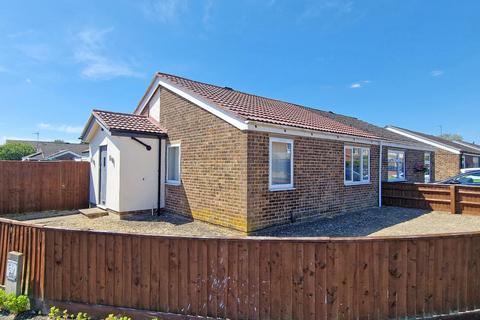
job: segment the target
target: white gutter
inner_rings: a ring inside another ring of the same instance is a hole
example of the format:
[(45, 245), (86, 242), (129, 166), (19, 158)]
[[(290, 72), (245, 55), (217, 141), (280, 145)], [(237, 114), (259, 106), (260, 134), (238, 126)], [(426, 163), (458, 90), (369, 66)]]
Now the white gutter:
[(378, 201), (379, 203), (379, 207), (382, 207), (382, 171), (383, 153), (383, 146), (382, 141), (380, 141), (379, 150), (380, 148), (379, 157), (379, 175), (378, 179), (379, 187), (379, 193), (378, 191), (379, 197)]
[(427, 144), (437, 147), (437, 148), (445, 150), (455, 154), (460, 154), (461, 152), (457, 149), (452, 148), (454, 147), (449, 147), (443, 144), (415, 135), (396, 128), (390, 127), (387, 126), (386, 129), (393, 132), (407, 137), (421, 142)]

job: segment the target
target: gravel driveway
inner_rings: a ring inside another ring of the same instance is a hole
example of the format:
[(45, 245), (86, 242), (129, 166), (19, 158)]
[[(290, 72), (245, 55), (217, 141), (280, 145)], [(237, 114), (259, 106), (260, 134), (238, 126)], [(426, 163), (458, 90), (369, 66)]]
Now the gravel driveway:
[[(269, 228), (257, 232), (250, 236), (303, 237), (311, 237), (328, 236), (332, 237), (347, 236), (380, 236), (429, 234), (480, 231), (480, 216), (462, 215), (454, 215), (447, 213), (395, 207), (382, 207), (341, 214), (326, 218), (319, 218), (305, 222)], [(45, 212), (39, 213), (7, 215), (3, 217), (31, 222), (49, 226), (111, 231), (169, 235), (196, 236), (243, 237), (246, 236), (240, 232), (206, 223), (171, 214), (164, 214), (160, 216), (154, 216), (147, 214), (128, 216), (121, 220), (115, 214), (99, 218), (90, 219), (76, 212)]]

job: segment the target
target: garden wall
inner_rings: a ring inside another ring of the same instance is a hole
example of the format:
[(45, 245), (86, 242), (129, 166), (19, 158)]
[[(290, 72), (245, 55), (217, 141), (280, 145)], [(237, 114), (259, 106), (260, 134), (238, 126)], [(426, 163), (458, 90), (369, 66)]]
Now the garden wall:
[(480, 308), (480, 233), (432, 236), (371, 238), (243, 238), (233, 239), (174, 237), (58, 229), (22, 224), (0, 219), (0, 266), (4, 267), (6, 252), (15, 249), (25, 253), (29, 272), (25, 273), (24, 288), (33, 298), (53, 302), (74, 302), (91, 306), (106, 305), (183, 314), (239, 319), (347, 319), (368, 318), (377, 319), (415, 317), (454, 313)]

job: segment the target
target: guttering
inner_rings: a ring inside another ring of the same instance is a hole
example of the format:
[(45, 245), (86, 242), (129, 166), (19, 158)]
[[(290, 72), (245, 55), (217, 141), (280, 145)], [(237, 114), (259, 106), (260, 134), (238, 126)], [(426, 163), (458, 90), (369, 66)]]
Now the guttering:
[(317, 130), (305, 129), (291, 126), (279, 125), (261, 122), (251, 121), (247, 121), (249, 131), (253, 131), (277, 134), (308, 137), (321, 139), (341, 141), (350, 142), (373, 145), (379, 145), (381, 139), (377, 138), (369, 138), (351, 135), (340, 134), (321, 131)]
[(162, 165), (161, 161), (162, 155), (162, 139), (160, 136), (158, 139), (158, 175), (157, 179), (158, 177), (157, 185), (158, 183), (157, 190), (157, 216), (160, 215), (161, 203), (161, 173), (162, 169), (161, 165)]
[(379, 150), (379, 165), (378, 182), (379, 190), (378, 194), (379, 200), (378, 198), (379, 207), (382, 207), (382, 173), (383, 155), (383, 146), (382, 141), (380, 141)]
[(459, 149), (456, 149), (452, 147), (449, 147), (445, 145), (431, 140), (426, 138), (420, 137), (416, 135), (394, 127), (387, 126), (386, 129), (390, 131), (407, 137), (421, 142), (427, 144), (434, 146), (437, 148), (445, 150), (455, 154), (459, 154), (461, 153)]

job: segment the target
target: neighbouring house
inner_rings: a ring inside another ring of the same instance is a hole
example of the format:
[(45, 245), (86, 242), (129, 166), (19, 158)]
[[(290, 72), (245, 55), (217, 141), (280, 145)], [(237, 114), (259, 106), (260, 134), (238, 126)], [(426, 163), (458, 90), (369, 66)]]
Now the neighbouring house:
[(480, 167), (480, 146), (464, 142), (447, 140), (439, 137), (394, 126), (387, 126), (386, 128), (390, 131), (404, 136), (429, 145), (435, 148), (435, 168), (434, 172), (436, 180), (443, 180), (456, 175), (459, 174), (461, 169), (470, 168), (476, 168)]
[(89, 148), (87, 144), (83, 143), (74, 143), (50, 141), (42, 141), (20, 140), (6, 140), (6, 143), (22, 143), (31, 145), (36, 148), (36, 152), (30, 155), (23, 157), (21, 161), (52, 161), (67, 160), (84, 161), (89, 159)]
[(132, 114), (94, 110), (81, 135), (82, 141), (89, 143), (92, 169), (90, 201), (94, 205), (119, 213), (149, 210), (153, 211), (164, 210), (247, 232), (300, 219), (377, 206), (380, 202), (381, 181), (391, 176), (398, 181), (424, 181), (424, 155), (433, 151), (432, 147), (353, 118), (323, 112), (295, 104), (244, 93), (228, 87), (217, 86), (163, 73), (157, 73)]

